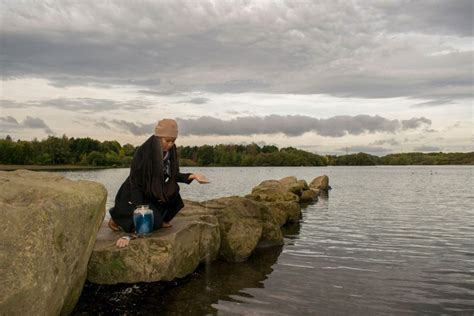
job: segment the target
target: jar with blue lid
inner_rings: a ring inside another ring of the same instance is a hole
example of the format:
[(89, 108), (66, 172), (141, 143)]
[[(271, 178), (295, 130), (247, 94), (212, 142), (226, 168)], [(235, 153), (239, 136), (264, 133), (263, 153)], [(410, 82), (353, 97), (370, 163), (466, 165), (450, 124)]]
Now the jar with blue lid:
[(145, 236), (152, 233), (154, 224), (154, 216), (153, 212), (148, 205), (139, 205), (135, 210), (133, 216), (133, 220), (135, 228), (136, 234), (139, 236)]

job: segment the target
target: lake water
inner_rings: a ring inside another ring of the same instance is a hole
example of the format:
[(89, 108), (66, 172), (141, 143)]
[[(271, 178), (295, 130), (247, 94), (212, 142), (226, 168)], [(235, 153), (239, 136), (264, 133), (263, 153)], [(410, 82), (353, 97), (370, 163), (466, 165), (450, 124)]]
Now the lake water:
[[(182, 168), (184, 172), (202, 172), (213, 182), (208, 185), (181, 185), (183, 198), (200, 201), (223, 196), (248, 194), (252, 187), (264, 180), (281, 178), (292, 175), (310, 182), (314, 177), (324, 174), (328, 175), (333, 189), (328, 196), (305, 208), (300, 223), (285, 227), (285, 246), (260, 250), (246, 262), (233, 264), (217, 262), (201, 267), (193, 274), (178, 282), (108, 286), (87, 285), (74, 313), (104, 313), (157, 314), (288, 315), (329, 314), (333, 315), (404, 314), (474, 314), (474, 215), (473, 166), (378, 166), (374, 167), (198, 168)], [(126, 168), (107, 170), (63, 172), (68, 178), (94, 180), (102, 183), (109, 189), (109, 207), (118, 188), (129, 172)]]

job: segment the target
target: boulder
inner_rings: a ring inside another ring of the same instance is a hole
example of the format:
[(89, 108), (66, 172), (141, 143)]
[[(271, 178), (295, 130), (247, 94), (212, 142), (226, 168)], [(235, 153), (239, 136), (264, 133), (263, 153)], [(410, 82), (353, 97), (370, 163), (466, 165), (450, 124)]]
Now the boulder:
[(303, 193), (303, 191), (308, 189), (308, 186), (306, 182), (307, 181), (301, 180), (298, 181), (296, 177), (290, 176), (292, 177), (287, 177), (280, 180), (279, 181), (286, 189), (286, 190), (295, 194), (299, 196)]
[(263, 202), (267, 207), (274, 218), (280, 227), (284, 225), (288, 222), (298, 221), (301, 216), (301, 208), (299, 204), (300, 200), (299, 195), (303, 194), (306, 181), (298, 181), (296, 177), (286, 177), (279, 181), (275, 180), (270, 180), (264, 181), (252, 189), (252, 193), (246, 197), (256, 201)]
[(87, 264), (94, 245), (97, 232), (104, 217), (107, 192), (103, 185), (88, 181), (72, 181), (54, 173), (20, 170), (12, 172), (0, 172), (0, 206), (2, 218), (0, 226), (1, 252), (0, 256), (1, 268), (0, 306), (1, 314), (30, 315), (48, 315), (69, 314), (80, 296), (87, 273)]
[(200, 263), (215, 260), (217, 256), (221, 239), (218, 222), (214, 216), (206, 215), (196, 215), (176, 218), (172, 221), (173, 227), (155, 231), (150, 236), (131, 240), (127, 248), (117, 248), (115, 243), (122, 233), (110, 231), (105, 221), (100, 230), (89, 264), (87, 278), (90, 282), (100, 284), (132, 283), (141, 282), (168, 281), (186, 276), (194, 271)]
[(329, 180), (328, 176), (324, 175), (322, 176), (320, 176), (313, 179), (309, 186), (311, 189), (323, 191), (328, 191), (330, 187), (329, 186)]
[(187, 216), (199, 214), (209, 214), (217, 217), (219, 224), (221, 239), (219, 254), (222, 259), (231, 262), (245, 261), (259, 244), (272, 245), (279, 245), (283, 244), (283, 237), (280, 229), (271, 211), (265, 205), (243, 197), (233, 196), (211, 200), (199, 203), (195, 202), (187, 203), (184, 209), (178, 213), (181, 216)]
[(262, 206), (248, 199), (236, 196), (217, 199), (210, 200), (203, 203), (206, 208), (212, 209), (214, 213), (217, 217), (219, 222), (219, 226), (222, 233), (222, 239), (219, 253), (226, 261), (237, 262), (246, 260), (251, 254), (256, 247), (262, 236), (263, 226)]
[(283, 178), (279, 180), (280, 183), (284, 185), (289, 185), (294, 184), (298, 182), (298, 179), (296, 177), (292, 176), (288, 176), (288, 177)]
[(261, 210), (262, 210), (262, 235), (260, 240), (257, 246), (268, 246), (283, 245), (284, 241), (283, 234), (280, 228), (280, 226), (274, 213), (273, 209), (266, 205), (267, 203), (263, 202)]
[(306, 181), (304, 180), (298, 180), (298, 184), (302, 187), (303, 190), (308, 190), (310, 189)]
[(256, 201), (272, 202), (299, 201), (299, 197), (296, 193), (291, 192), (289, 186), (280, 182), (276, 180), (268, 180), (264, 181), (257, 186), (253, 188), (251, 193), (248, 197), (249, 197)]
[(300, 202), (303, 203), (309, 203), (314, 202), (318, 200), (319, 190), (310, 189), (302, 192), (302, 194), (300, 197)]
[(283, 226), (289, 222), (296, 222), (300, 219), (301, 215), (301, 207), (299, 203), (295, 201), (282, 201), (278, 202), (263, 202), (269, 210), (271, 215), (277, 222), (279, 227)]

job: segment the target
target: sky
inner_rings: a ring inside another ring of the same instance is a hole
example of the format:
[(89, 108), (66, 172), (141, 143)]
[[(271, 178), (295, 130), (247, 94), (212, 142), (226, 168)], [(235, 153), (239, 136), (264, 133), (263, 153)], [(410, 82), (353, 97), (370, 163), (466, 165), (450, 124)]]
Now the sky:
[(473, 1), (467, 0), (263, 1), (119, 1), (43, 1), (0, 0), (0, 138), (10, 135), (14, 140), (45, 139), (48, 135), (91, 138), (140, 145), (152, 134), (157, 121), (163, 118), (175, 118), (179, 126), (178, 145), (249, 144), (290, 146), (321, 154), (339, 154), (363, 152), (379, 155), (401, 152), (466, 152), (474, 150), (473, 91), (474, 46), (473, 35)]

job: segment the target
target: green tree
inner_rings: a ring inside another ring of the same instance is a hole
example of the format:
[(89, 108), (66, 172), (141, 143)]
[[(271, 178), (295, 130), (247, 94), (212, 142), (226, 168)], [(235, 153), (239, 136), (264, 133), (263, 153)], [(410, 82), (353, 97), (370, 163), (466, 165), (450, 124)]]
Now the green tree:
[(125, 151), (124, 152), (125, 156), (133, 156), (136, 150), (136, 147), (128, 143), (121, 148)]
[(202, 165), (207, 165), (211, 164), (214, 160), (214, 156), (213, 147), (208, 145), (200, 146), (197, 152), (197, 162)]
[(103, 141), (100, 146), (100, 151), (106, 153), (111, 151), (116, 153), (117, 154), (120, 152), (121, 146), (117, 141)]
[(60, 138), (53, 136), (49, 136), (43, 143), (43, 152), (46, 152), (51, 158), (51, 162), (54, 164), (62, 164), (73, 163), (74, 161), (69, 145), (69, 139), (64, 135)]
[(277, 147), (273, 145), (264, 145), (261, 150), (261, 152), (265, 153), (269, 153), (278, 152), (278, 147)]
[(84, 156), (83, 164), (87, 165), (96, 166), (106, 166), (107, 164), (107, 160), (105, 154), (101, 152), (97, 151), (94, 151)]

